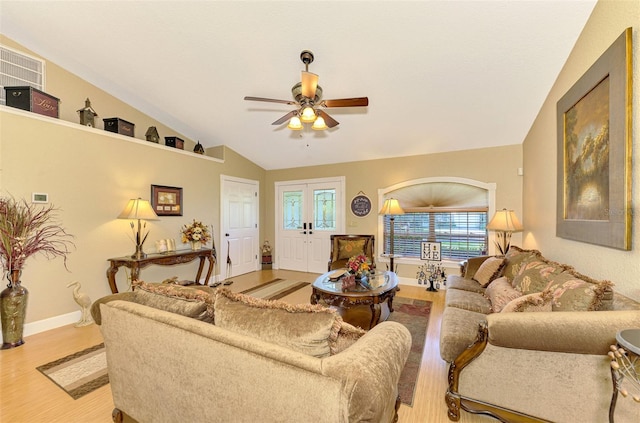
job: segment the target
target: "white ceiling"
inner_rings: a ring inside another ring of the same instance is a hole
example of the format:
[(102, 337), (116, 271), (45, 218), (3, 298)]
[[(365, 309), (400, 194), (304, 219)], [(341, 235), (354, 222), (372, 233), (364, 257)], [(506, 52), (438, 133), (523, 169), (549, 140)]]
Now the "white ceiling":
[[(515, 144), (521, 144), (595, 4), (596, 0), (498, 1), (45, 1), (0, 1), (0, 32), (205, 146), (226, 145), (266, 169), (275, 169)], [(310, 49), (316, 56), (309, 70), (319, 75), (325, 99), (369, 96), (369, 108), (325, 109), (341, 124), (332, 130), (295, 132), (270, 124), (293, 109), (288, 105), (243, 101), (245, 95), (289, 100), (291, 87), (300, 80), (300, 51)]]

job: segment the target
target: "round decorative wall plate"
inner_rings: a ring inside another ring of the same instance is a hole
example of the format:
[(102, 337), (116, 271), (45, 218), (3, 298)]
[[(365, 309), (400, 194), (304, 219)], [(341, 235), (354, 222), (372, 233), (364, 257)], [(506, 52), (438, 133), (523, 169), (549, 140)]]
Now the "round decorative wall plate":
[(366, 217), (371, 211), (372, 204), (371, 201), (364, 193), (360, 192), (359, 194), (354, 197), (351, 201), (351, 206), (350, 204), (351, 212), (357, 217)]

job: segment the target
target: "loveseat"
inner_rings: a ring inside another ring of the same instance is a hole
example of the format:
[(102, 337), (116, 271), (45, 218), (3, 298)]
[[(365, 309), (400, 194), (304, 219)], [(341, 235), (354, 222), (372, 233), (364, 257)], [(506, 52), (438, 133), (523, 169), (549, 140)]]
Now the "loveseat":
[(345, 323), (335, 311), (318, 305), (290, 305), (282, 302), (257, 299), (222, 288), (208, 292), (202, 289), (137, 282), (134, 291), (111, 295), (93, 303), (92, 314), (104, 337), (110, 383), (115, 407), (113, 421), (164, 422), (389, 422), (397, 420), (398, 399), (397, 384), (410, 350), (411, 336), (403, 325), (393, 322), (384, 322), (366, 332)]
[[(448, 275), (444, 310), (441, 323), (440, 352), (442, 359), (449, 363), (448, 388), (445, 396), (449, 420), (458, 421), (462, 411), (485, 414), (507, 422), (607, 422), (613, 387), (607, 354), (618, 330), (640, 327), (640, 304), (613, 291), (611, 282), (594, 280), (577, 272), (571, 266), (549, 261), (537, 250), (525, 250), (512, 246), (505, 257), (481, 257), (469, 259), (461, 269), (461, 275)], [(615, 423), (640, 422), (640, 405), (630, 400), (617, 400)]]

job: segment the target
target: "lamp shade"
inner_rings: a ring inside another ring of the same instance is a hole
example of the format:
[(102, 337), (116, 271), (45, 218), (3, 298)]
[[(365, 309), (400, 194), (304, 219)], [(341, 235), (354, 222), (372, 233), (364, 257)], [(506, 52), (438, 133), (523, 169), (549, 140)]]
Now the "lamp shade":
[(326, 124), (324, 119), (320, 116), (318, 116), (316, 120), (314, 122), (312, 126), (312, 129), (315, 130), (324, 130), (328, 128)]
[(303, 110), (301, 114), (300, 119), (302, 122), (309, 123), (314, 122), (316, 119), (316, 114), (315, 110), (311, 107), (307, 106)]
[(301, 130), (303, 127), (299, 117), (295, 116), (291, 118), (289, 123), (287, 126), (289, 129), (294, 130)]
[(508, 232), (519, 232), (523, 230), (523, 227), (513, 210), (502, 209), (502, 210), (496, 212), (491, 221), (487, 224), (486, 228), (490, 230)]
[(158, 220), (158, 216), (157, 216), (148, 200), (144, 200), (140, 198), (135, 199), (131, 199), (127, 204), (123, 210), (118, 217), (120, 219), (131, 219), (154, 220)]
[(405, 213), (399, 204), (398, 199), (390, 198), (385, 200), (383, 205), (379, 212), (380, 215), (401, 215)]

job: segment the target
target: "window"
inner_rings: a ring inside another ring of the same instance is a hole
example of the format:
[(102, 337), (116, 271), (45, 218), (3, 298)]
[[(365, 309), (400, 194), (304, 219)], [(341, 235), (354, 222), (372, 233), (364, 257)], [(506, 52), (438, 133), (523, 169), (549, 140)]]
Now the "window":
[[(432, 241), (441, 242), (441, 253), (443, 259), (459, 260), (482, 255), (487, 253), (488, 238), (486, 229), (487, 219), (487, 210), (479, 211), (460, 211), (416, 212), (407, 212), (403, 215), (396, 215), (394, 226), (394, 253), (409, 258), (420, 258), (420, 247), (422, 241)], [(390, 216), (384, 216), (384, 240), (384, 251), (390, 251)]]
[[(432, 177), (407, 181), (378, 190), (378, 197), (381, 207), (383, 201), (388, 198), (396, 198), (406, 214), (394, 216), (394, 254), (401, 255), (400, 262), (414, 263), (420, 261), (421, 241), (441, 242), (441, 253), (444, 260), (457, 261), (490, 253), (493, 235), (487, 231), (486, 226), (495, 209), (496, 184), (455, 177)], [(378, 254), (390, 253), (390, 216), (380, 216), (378, 230)]]
[(44, 61), (31, 57), (10, 49), (4, 46), (0, 46), (0, 104), (5, 105), (6, 103), (4, 86), (30, 86), (43, 91), (44, 81)]

